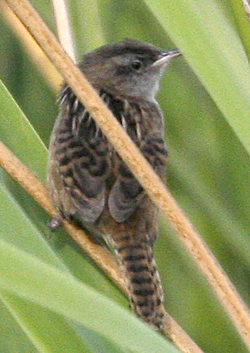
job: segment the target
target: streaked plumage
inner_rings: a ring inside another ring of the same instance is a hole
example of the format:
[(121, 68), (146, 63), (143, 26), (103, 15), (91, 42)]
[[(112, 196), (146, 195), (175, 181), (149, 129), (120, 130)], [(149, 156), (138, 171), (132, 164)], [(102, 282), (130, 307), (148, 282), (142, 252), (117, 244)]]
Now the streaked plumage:
[[(126, 279), (130, 295), (131, 305), (135, 312), (146, 321), (158, 327), (163, 323), (163, 293), (153, 255), (153, 244), (158, 234), (158, 213), (156, 208), (147, 196), (138, 182), (121, 159), (90, 115), (76, 97), (69, 86), (65, 84), (59, 97), (60, 111), (51, 137), (48, 173), (48, 187), (52, 200), (62, 217), (80, 221), (87, 227), (102, 235), (115, 250), (117, 257)], [(107, 45), (85, 55), (79, 66), (96, 89), (100, 96), (158, 174), (164, 179), (167, 154), (164, 137), (164, 127), (162, 113), (154, 98), (160, 77), (166, 64), (157, 64), (164, 56), (170, 59), (180, 54), (176, 51), (162, 51), (152, 45), (135, 40), (128, 39), (124, 41)]]

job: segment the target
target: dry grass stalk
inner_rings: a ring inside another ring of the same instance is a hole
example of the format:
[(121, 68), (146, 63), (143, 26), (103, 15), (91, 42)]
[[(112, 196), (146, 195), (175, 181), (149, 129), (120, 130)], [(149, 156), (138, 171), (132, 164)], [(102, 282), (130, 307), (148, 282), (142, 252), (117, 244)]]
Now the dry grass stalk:
[(180, 238), (192, 255), (199, 267), (206, 277), (245, 343), (250, 350), (250, 316), (248, 310), (233, 286), (216, 260), (179, 207), (175, 201), (144, 158), (94, 90), (62, 49), (54, 37), (48, 30), (43, 22), (26, 0), (5, 0), (12, 8), (32, 34), (54, 64), (62, 74), (77, 96), (83, 103), (111, 142), (152, 199), (163, 213), (168, 217), (169, 221), (179, 234)]

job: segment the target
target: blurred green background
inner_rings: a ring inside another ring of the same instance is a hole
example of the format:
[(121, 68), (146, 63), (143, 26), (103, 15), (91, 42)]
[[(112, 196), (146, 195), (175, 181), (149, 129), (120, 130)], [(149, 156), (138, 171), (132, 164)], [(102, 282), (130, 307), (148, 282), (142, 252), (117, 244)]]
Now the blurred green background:
[[(250, 222), (249, 171), (248, 126), (241, 121), (250, 111), (248, 106), (232, 100), (224, 73), (215, 66), (211, 69), (208, 61), (213, 55), (224, 60), (225, 67), (229, 65), (235, 85), (229, 88), (236, 91), (247, 87), (249, 71), (245, 71), (245, 76), (236, 73), (245, 67), (243, 45), (237, 59), (242, 61), (243, 65), (230, 66), (232, 60), (227, 54), (231, 51), (235, 54), (234, 46), (241, 45), (240, 36), (235, 25), (233, 11), (228, 1), (212, 0), (210, 6), (204, 1), (186, 1), (190, 8), (185, 9), (185, 2), (162, 1), (102, 0), (89, 2), (70, 0), (69, 7), (78, 60), (86, 52), (106, 43), (129, 37), (147, 41), (166, 49), (181, 46), (184, 56), (173, 62), (162, 79), (158, 98), (166, 119), (166, 132), (169, 154), (167, 185), (178, 202), (209, 246), (247, 304), (250, 305), (250, 255), (249, 234)], [(45, 182), (47, 149), (50, 134), (58, 109), (56, 103), (56, 93), (50, 86), (23, 46), (22, 41), (14, 34), (4, 16), (1, 16), (0, 67), (0, 77), (26, 117), (22, 116), (4, 90), (1, 89), (1, 113), (0, 138)], [(169, 312), (205, 352), (243, 353), (247, 351), (208, 285), (166, 221), (162, 219), (160, 236), (155, 249), (157, 261), (165, 292), (165, 303)], [(62, 230), (51, 236), (46, 224), (48, 217), (32, 199), (1, 170), (0, 199), (0, 238), (37, 257), (60, 268), (67, 268), (75, 277), (124, 307), (128, 309), (128, 302), (111, 282)], [(117, 352), (128, 351), (115, 346), (97, 333), (81, 327), (80, 333), (73, 325), (57, 328), (54, 313), (47, 311), (43, 323), (29, 318), (34, 306), (3, 290), (3, 301), (0, 307), (0, 352), (57, 352)], [(52, 9), (49, 1), (32, 0), (33, 4), (50, 28), (54, 30)], [(54, 346), (46, 336), (46, 323), (55, 320), (55, 334), (69, 337), (73, 341), (65, 347), (63, 342)], [(207, 38), (196, 32), (192, 18), (206, 31)], [(214, 22), (204, 23), (204, 19), (215, 11)], [(215, 46), (220, 39), (225, 44), (225, 48)], [(244, 89), (244, 95), (249, 98), (250, 90)], [(228, 44), (223, 38), (229, 32), (235, 36), (227, 36)], [(227, 111), (236, 111), (237, 115), (231, 116)], [(190, 19), (187, 15), (185, 10), (190, 10)], [(217, 95), (218, 81), (221, 86)], [(219, 27), (222, 21), (225, 27)], [(170, 30), (174, 18), (175, 22)]]

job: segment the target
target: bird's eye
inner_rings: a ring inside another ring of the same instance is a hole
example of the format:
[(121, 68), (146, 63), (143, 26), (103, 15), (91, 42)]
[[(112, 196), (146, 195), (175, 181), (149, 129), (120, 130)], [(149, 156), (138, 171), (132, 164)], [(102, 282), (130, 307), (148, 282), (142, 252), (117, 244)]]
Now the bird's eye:
[(139, 60), (135, 60), (131, 65), (132, 68), (137, 71), (141, 69), (142, 65), (142, 62)]

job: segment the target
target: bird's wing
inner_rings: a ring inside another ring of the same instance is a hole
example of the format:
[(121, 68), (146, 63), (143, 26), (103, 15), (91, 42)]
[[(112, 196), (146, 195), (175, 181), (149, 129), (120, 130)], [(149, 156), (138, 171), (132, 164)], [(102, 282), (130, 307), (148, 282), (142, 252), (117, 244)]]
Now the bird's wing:
[(109, 167), (107, 140), (86, 110), (78, 100), (69, 87), (66, 87), (61, 97), (61, 116), (64, 120), (64, 124), (57, 132), (57, 140), (55, 144), (57, 146), (57, 157), (59, 166), (59, 170), (66, 188), (72, 197), (72, 201), (76, 207), (78, 215), (84, 220), (88, 222), (94, 222), (100, 215), (103, 210), (105, 203), (106, 180)]
[[(161, 116), (157, 109), (155, 111), (154, 117), (151, 117), (145, 109), (144, 112), (137, 104), (130, 104), (127, 102), (124, 106), (123, 112), (120, 111), (120, 117), (119, 119), (124, 128), (132, 139), (137, 145), (140, 148), (141, 152), (158, 174), (162, 174), (162, 172), (165, 168), (167, 152), (161, 130), (157, 128), (152, 130), (150, 127), (154, 118), (161, 120)], [(108, 201), (110, 214), (117, 222), (124, 222), (129, 218), (144, 199), (145, 193), (142, 187), (121, 159), (117, 156), (116, 170), (117, 178), (111, 190)]]
[(123, 175), (120, 170), (120, 175), (116, 180), (110, 192), (108, 201), (109, 209), (111, 215), (118, 223), (123, 222), (127, 220), (134, 212), (140, 203), (143, 198), (145, 194), (140, 184), (135, 178), (129, 171), (126, 166), (122, 163), (120, 169), (123, 169)]

